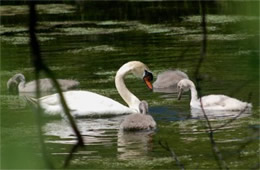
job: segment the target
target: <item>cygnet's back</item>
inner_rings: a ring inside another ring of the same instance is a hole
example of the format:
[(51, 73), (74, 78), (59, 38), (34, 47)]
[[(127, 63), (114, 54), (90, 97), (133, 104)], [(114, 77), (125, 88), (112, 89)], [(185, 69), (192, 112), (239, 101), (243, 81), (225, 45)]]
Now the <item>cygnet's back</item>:
[(168, 70), (164, 72), (163, 72), (158, 75), (156, 80), (153, 84), (153, 87), (156, 89), (170, 88), (177, 87), (177, 83), (181, 80), (185, 78), (188, 79), (189, 79), (187, 75), (183, 72), (178, 70)]
[[(26, 83), (24, 75), (20, 73), (19, 73), (17, 74), (16, 74), (8, 80), (7, 84), (7, 88), (9, 91), (18, 92), (35, 92), (36, 90), (36, 80), (31, 81), (27, 83)], [(66, 91), (70, 89), (73, 89), (79, 86), (80, 83), (79, 82), (75, 80), (57, 79), (58, 82), (62, 90), (62, 91)], [(45, 92), (56, 91), (56, 89), (52, 82), (52, 80), (48, 78), (43, 78), (45, 79), (39, 79), (40, 89), (41, 92)]]
[(148, 130), (152, 130), (156, 129), (156, 123), (151, 115), (148, 114), (148, 103), (145, 101), (141, 101), (141, 102), (139, 106), (140, 113), (137, 113), (126, 116), (123, 122), (121, 123), (120, 128), (126, 131), (131, 131)]

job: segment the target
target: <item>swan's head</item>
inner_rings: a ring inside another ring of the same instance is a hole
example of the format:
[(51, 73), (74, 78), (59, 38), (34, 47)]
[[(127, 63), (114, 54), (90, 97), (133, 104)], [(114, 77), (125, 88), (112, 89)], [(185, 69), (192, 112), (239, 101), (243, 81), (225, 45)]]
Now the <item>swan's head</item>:
[(12, 79), (18, 82), (18, 83), (21, 82), (25, 81), (25, 76), (23, 74), (19, 73), (17, 74), (16, 74), (10, 79)]
[(149, 89), (150, 89), (154, 88), (152, 87), (153, 75), (147, 66), (143, 63), (139, 61), (131, 61), (125, 64), (119, 69), (117, 74), (123, 73), (124, 74), (125, 74), (130, 71), (131, 72), (137, 77), (142, 78)]
[(143, 79), (148, 88), (152, 90), (153, 88), (152, 83), (153, 79), (153, 75), (147, 66), (143, 63), (139, 61), (132, 61), (134, 62), (130, 62), (134, 65), (132, 69), (133, 70), (131, 70), (134, 75)]
[(178, 100), (182, 99), (181, 98), (181, 94), (182, 96), (183, 91), (188, 91), (193, 83), (188, 79), (183, 79), (179, 81), (177, 85), (178, 96)]
[(144, 100), (140, 102), (139, 107), (140, 113), (144, 114), (148, 114), (148, 103)]
[(16, 74), (8, 80), (7, 85), (7, 89), (12, 92), (14, 92), (18, 91), (18, 84), (21, 82), (25, 81), (25, 78), (23, 74), (19, 73), (17, 74)]

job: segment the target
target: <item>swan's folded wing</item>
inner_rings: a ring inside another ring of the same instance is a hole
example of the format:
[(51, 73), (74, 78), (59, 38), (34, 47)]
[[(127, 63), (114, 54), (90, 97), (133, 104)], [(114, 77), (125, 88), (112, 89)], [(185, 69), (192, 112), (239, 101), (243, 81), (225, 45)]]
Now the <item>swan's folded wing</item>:
[(227, 96), (223, 95), (210, 95), (202, 97), (202, 101), (203, 105), (204, 108), (216, 106), (220, 107), (224, 105), (225, 105), (225, 101), (229, 98)]
[[(63, 92), (63, 94), (66, 100), (68, 106), (74, 116), (100, 115), (113, 114), (121, 114), (132, 113), (135, 111), (123, 105), (116, 101), (104, 96), (94, 93), (86, 91), (66, 91), (68, 92)], [(40, 103), (47, 113), (52, 114), (60, 113), (64, 111), (61, 105), (59, 96), (58, 94), (54, 94), (54, 95), (47, 96), (40, 99)]]

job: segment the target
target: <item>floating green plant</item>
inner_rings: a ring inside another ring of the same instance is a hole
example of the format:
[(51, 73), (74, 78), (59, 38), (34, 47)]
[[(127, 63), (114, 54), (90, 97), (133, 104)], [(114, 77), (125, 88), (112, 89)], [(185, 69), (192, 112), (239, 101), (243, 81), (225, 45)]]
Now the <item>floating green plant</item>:
[[(71, 5), (65, 4), (40, 4), (42, 5), (37, 5), (37, 9), (39, 14), (64, 14), (71, 13), (75, 12), (76, 7)], [(0, 12), (1, 16), (6, 16), (23, 15), (27, 15), (29, 11), (28, 5), (1, 5), (0, 8)]]
[[(239, 22), (245, 20), (258, 20), (258, 17), (251, 16), (247, 16), (231, 15), (207, 15), (206, 18), (207, 23), (214, 24), (219, 24), (232, 23)], [(201, 23), (201, 16), (197, 15), (199, 16), (192, 16), (184, 17), (184, 21), (191, 22)]]
[(72, 50), (67, 51), (70, 53), (76, 54), (77, 53), (88, 52), (86, 51), (95, 52), (108, 52), (117, 51), (117, 49), (111, 46), (105, 45), (98, 45), (100, 46), (95, 46), (78, 49)]

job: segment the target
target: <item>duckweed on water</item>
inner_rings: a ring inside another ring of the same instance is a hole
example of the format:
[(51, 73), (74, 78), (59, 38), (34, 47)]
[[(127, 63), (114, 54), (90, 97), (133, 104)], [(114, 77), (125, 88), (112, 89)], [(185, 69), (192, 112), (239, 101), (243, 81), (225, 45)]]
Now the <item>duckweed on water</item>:
[[(37, 5), (37, 9), (39, 14), (64, 14), (71, 13), (75, 12), (76, 7), (71, 5), (63, 4), (40, 4), (42, 5)], [(28, 6), (26, 5), (2, 5), (1, 4), (0, 9), (1, 16), (6, 16), (23, 15), (27, 15), (29, 10)]]
[(15, 33), (19, 32), (28, 31), (28, 28), (20, 26), (14, 27), (8, 27), (1, 25), (0, 26), (0, 34), (11, 33)]
[[(207, 36), (207, 40), (213, 40), (228, 41), (232, 41), (248, 39), (248, 38), (252, 37), (252, 35), (240, 34), (210, 34)], [(183, 38), (179, 40), (181, 41), (202, 41), (202, 37), (203, 38), (200, 34), (195, 34), (191, 35), (187, 35), (183, 37)]]
[(116, 74), (116, 71), (104, 71), (100, 72), (96, 72), (93, 74), (100, 75), (104, 75), (111, 76)]
[(118, 28), (111, 29), (99, 28), (86, 28), (78, 27), (74, 27), (72, 28), (64, 28), (60, 29), (60, 31), (66, 33), (68, 35), (80, 35), (97, 34), (108, 34), (122, 32), (128, 31), (128, 29)]
[(9, 96), (11, 95), (1, 95), (0, 98), (1, 103), (0, 101), (1, 106), (8, 106), (8, 108), (14, 110), (24, 108), (26, 107), (26, 100), (22, 97), (20, 97), (15, 95)]
[(134, 26), (134, 29), (143, 31), (147, 33), (166, 33), (171, 31), (172, 29), (169, 27), (164, 26), (166, 25), (158, 24), (150, 25), (142, 24), (138, 24)]
[(78, 49), (72, 50), (67, 51), (70, 53), (76, 54), (79, 53), (83, 53), (87, 51), (92, 52), (108, 52), (117, 51), (119, 50), (114, 47), (107, 45), (98, 45), (100, 46), (95, 46)]
[[(207, 23), (212, 24), (219, 24), (232, 23), (239, 22), (244, 20), (248, 20), (248, 21), (252, 20), (256, 20), (260, 19), (258, 17), (250, 16), (244, 16), (232, 15), (234, 16), (230, 15), (207, 15)], [(201, 16), (188, 16), (190, 17), (186, 17), (185, 16), (184, 21), (191, 22), (201, 23)]]
[(160, 157), (162, 158), (147, 159), (141, 158), (124, 161), (115, 161), (112, 159), (96, 159), (91, 161), (91, 162), (80, 160), (73, 160), (72, 163), (73, 164), (76, 166), (76, 164), (86, 164), (86, 167), (89, 167), (89, 164), (93, 164), (96, 166), (105, 167), (108, 169), (126, 168), (143, 169), (153, 169), (157, 167), (164, 167), (168, 165), (173, 166), (171, 165), (175, 163), (171, 157)]
[[(29, 37), (25, 36), (18, 36), (12, 37), (6, 36), (2, 36), (1, 39), (1, 41), (6, 41), (4, 42), (10, 43), (14, 45), (21, 45), (28, 44), (29, 42)], [(53, 40), (56, 38), (50, 37), (38, 37), (38, 40), (41, 42)]]
[(107, 25), (105, 26), (110, 25), (117, 25), (132, 26), (136, 25), (140, 22), (136, 21), (126, 21), (128, 22), (120, 21), (115, 21), (111, 20), (109, 21), (100, 21), (102, 22), (98, 21), (96, 22), (98, 26), (99, 25)]

